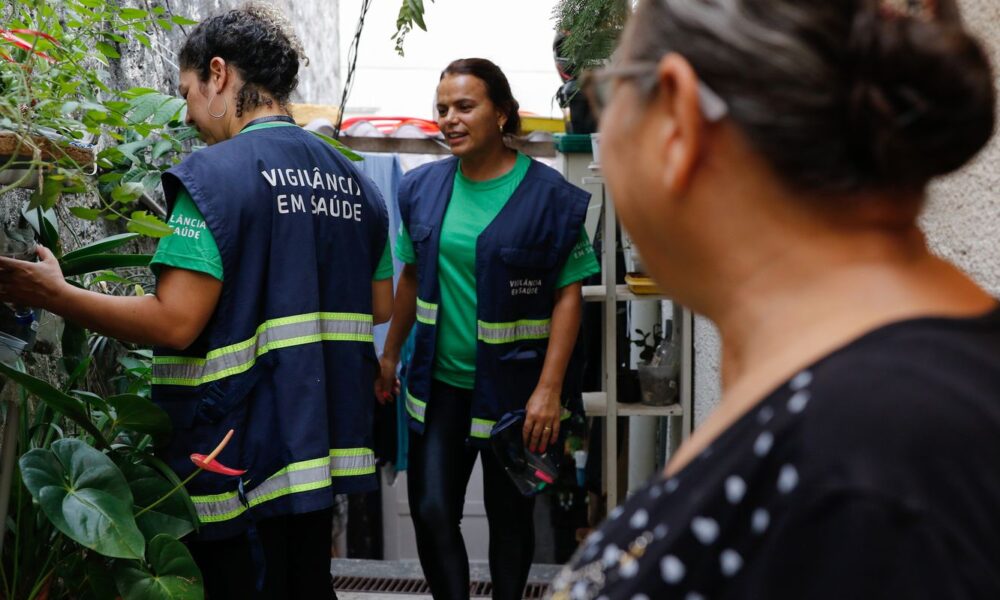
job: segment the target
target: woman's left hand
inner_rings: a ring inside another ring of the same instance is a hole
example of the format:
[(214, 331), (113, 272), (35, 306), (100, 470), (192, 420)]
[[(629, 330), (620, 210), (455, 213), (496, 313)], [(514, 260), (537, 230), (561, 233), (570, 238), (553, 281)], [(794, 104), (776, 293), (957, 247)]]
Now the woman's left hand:
[(525, 445), (532, 452), (544, 453), (547, 447), (555, 443), (558, 438), (560, 423), (561, 409), (559, 392), (546, 387), (538, 386), (534, 391), (526, 405), (526, 414), (523, 435)]

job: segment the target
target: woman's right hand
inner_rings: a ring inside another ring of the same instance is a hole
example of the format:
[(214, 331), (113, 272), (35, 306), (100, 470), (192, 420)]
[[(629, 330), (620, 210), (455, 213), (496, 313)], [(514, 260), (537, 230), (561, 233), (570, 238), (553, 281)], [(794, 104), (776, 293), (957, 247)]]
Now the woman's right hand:
[(396, 375), (398, 360), (384, 355), (379, 359), (380, 372), (376, 379), (374, 384), (376, 397), (379, 403), (383, 405), (390, 401), (400, 393), (400, 383)]

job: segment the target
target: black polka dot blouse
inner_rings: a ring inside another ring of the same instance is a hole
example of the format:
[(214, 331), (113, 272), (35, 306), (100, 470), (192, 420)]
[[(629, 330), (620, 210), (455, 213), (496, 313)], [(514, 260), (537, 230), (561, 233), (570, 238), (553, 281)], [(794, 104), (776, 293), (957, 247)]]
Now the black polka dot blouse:
[(1000, 309), (973, 319), (924, 318), (900, 322), (875, 330), (796, 375), (760, 402), (673, 477), (655, 479), (609, 514), (607, 521), (588, 538), (553, 583), (550, 598), (555, 600), (880, 599), (1000, 599)]

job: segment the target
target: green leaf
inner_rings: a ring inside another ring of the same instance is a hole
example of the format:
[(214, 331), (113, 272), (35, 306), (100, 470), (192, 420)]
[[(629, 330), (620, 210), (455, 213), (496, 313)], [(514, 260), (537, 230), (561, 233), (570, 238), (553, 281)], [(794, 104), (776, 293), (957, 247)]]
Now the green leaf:
[(103, 282), (115, 283), (125, 285), (131, 285), (135, 282), (127, 278), (119, 276), (111, 271), (104, 271), (104, 272), (90, 280), (88, 287), (92, 288), (94, 286)]
[(137, 199), (143, 194), (145, 190), (142, 184), (138, 182), (127, 182), (115, 187), (112, 193), (112, 198), (115, 202), (124, 203), (128, 203)]
[(83, 390), (71, 390), (69, 393), (83, 402), (89, 402), (92, 408), (94, 408), (100, 411), (108, 411), (109, 409), (108, 405), (104, 398), (94, 393)]
[(124, 19), (132, 20), (135, 19), (142, 19), (148, 17), (148, 12), (144, 10), (133, 8), (122, 8), (120, 12), (120, 16)]
[(96, 45), (97, 50), (107, 58), (116, 59), (120, 58), (120, 54), (114, 47), (114, 46), (106, 42), (97, 42)]
[(85, 329), (76, 324), (71, 321), (65, 321), (62, 336), (61, 335), (62, 362), (63, 366), (67, 373), (71, 373), (75, 372), (82, 362), (86, 361), (89, 357), (87, 345), (87, 333)]
[(63, 181), (47, 176), (43, 178), (41, 187), (32, 192), (29, 201), (29, 209), (40, 208), (46, 211), (52, 209), (60, 197), (64, 188)]
[(133, 232), (156, 238), (161, 238), (173, 233), (173, 229), (168, 225), (154, 215), (150, 215), (147, 211), (136, 211), (131, 214), (127, 229)]
[(116, 268), (131, 267), (147, 267), (153, 255), (145, 254), (102, 254), (84, 256), (72, 261), (60, 263), (65, 277), (80, 275), (93, 272)]
[(322, 139), (328, 143), (350, 160), (357, 162), (365, 159), (356, 153), (343, 143), (335, 139), (315, 131), (311, 132), (316, 136)]
[(75, 216), (82, 219), (92, 221), (98, 219), (102, 214), (101, 210), (82, 207), (79, 206), (69, 207), (69, 211)]
[(165, 18), (156, 19), (156, 23), (163, 29), (167, 31), (173, 31), (173, 23), (169, 20)]
[[(140, 456), (143, 463), (151, 467), (158, 472), (170, 482), (171, 487), (182, 486), (182, 482), (175, 472), (164, 462), (157, 457), (151, 454), (141, 454)], [(185, 492), (177, 495), (184, 503), (186, 507), (189, 520), (198, 529), (199, 520), (196, 508), (191, 500), (189, 495)]]
[(143, 122), (155, 113), (163, 104), (172, 99), (178, 99), (166, 95), (155, 92), (138, 96), (130, 102), (131, 108), (128, 114), (130, 122), (134, 124)]
[(140, 396), (131, 394), (124, 394), (106, 398), (107, 403), (114, 409), (114, 420), (112, 426), (113, 430), (126, 430), (151, 435), (158, 444), (162, 444), (170, 435), (172, 428), (170, 418), (164, 410), (149, 400)]
[(69, 418), (93, 436), (98, 447), (107, 447), (108, 443), (100, 430), (93, 423), (81, 404), (78, 400), (64, 393), (47, 382), (16, 370), (0, 362), (0, 373), (13, 380), (50, 407)]
[(149, 545), (145, 562), (119, 562), (114, 571), (118, 589), (124, 600), (204, 600), (204, 593), (201, 573), (188, 550), (182, 543), (168, 535), (162, 534), (153, 538)]
[(111, 250), (119, 247), (139, 237), (138, 234), (126, 233), (106, 237), (68, 253), (63, 256), (62, 261), (73, 261), (88, 256), (105, 253)]
[(137, 525), (148, 541), (162, 532), (179, 539), (195, 529), (183, 497), (186, 493), (183, 489), (172, 492), (174, 485), (157, 471), (146, 465), (135, 463), (128, 459), (118, 461), (133, 494), (135, 506), (138, 512), (144, 507), (151, 506), (162, 498), (168, 496), (153, 508), (144, 512), (136, 517)]
[(175, 15), (170, 18), (172, 22), (178, 25), (197, 25), (198, 21), (178, 15)]
[(124, 477), (116, 465), (103, 453), (77, 439), (62, 439), (53, 443), (50, 449), (34, 449), (22, 456), (19, 461), (24, 483), (47, 517), (58, 530), (80, 544), (106, 556), (121, 558), (140, 558), (144, 555), (145, 541), (135, 522), (132, 512), (132, 494)]
[(154, 160), (158, 159), (173, 148), (173, 142), (168, 139), (161, 139), (154, 144), (151, 154), (152, 159)]
[(179, 98), (174, 97), (170, 98), (157, 108), (151, 119), (151, 123), (162, 126), (174, 120), (177, 116), (186, 106), (186, 100)]
[(137, 141), (119, 145), (115, 148), (133, 162), (142, 162), (140, 158), (135, 153), (154, 144), (154, 139), (145, 138)]
[(161, 182), (161, 172), (156, 170), (151, 170), (145, 174), (141, 180), (141, 184), (146, 192), (152, 192), (157, 189)]
[(423, 18), (423, 7), (419, 0), (406, 0), (410, 8), (410, 15), (416, 25), (422, 30), (427, 31), (426, 25)]
[(134, 87), (120, 93), (122, 96), (128, 98), (134, 98), (145, 95), (151, 94), (155, 94), (160, 93), (156, 89), (145, 87)]

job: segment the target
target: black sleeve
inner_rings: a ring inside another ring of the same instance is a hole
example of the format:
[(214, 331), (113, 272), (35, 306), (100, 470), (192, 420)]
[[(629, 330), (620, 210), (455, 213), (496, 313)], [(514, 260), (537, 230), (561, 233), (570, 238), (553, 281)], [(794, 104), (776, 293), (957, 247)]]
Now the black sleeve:
[(838, 493), (809, 504), (808, 508), (776, 526), (755, 563), (746, 573), (751, 594), (746, 597), (773, 600), (921, 600), (964, 599), (977, 597), (961, 586), (956, 561), (961, 560), (945, 549), (943, 539), (925, 515), (894, 503), (869, 496)]

